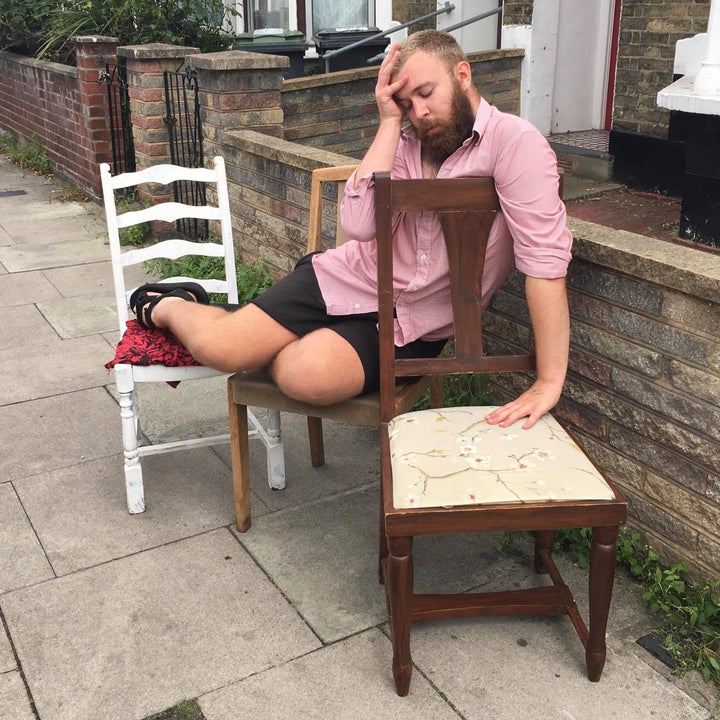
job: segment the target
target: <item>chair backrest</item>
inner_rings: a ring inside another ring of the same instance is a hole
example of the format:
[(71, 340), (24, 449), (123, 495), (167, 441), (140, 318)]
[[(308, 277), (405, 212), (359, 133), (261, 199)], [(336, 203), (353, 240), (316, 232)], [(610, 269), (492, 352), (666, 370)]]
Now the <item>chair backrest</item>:
[[(227, 184), (223, 158), (218, 156), (213, 159), (213, 168), (187, 168), (171, 165), (158, 165), (140, 171), (111, 176), (109, 164), (103, 163), (100, 167), (104, 204), (106, 214), (120, 333), (124, 332), (128, 316), (128, 299), (134, 288), (127, 286), (125, 272), (127, 268), (158, 258), (174, 260), (188, 256), (204, 256), (224, 259), (224, 279), (212, 279), (201, 277), (178, 276), (166, 279), (170, 281), (192, 280), (202, 285), (208, 292), (226, 294), (230, 303), (238, 303), (238, 295), (233, 241)], [(206, 204), (198, 206), (173, 201), (160, 203), (144, 209), (118, 213), (117, 195), (119, 191), (150, 183), (166, 185), (182, 181), (205, 184), (215, 189), (216, 205)], [(194, 241), (181, 238), (164, 239), (141, 248), (128, 249), (120, 245), (119, 229), (154, 221), (173, 223), (184, 218), (219, 221), (221, 241)]]
[[(489, 177), (441, 179), (391, 180), (388, 173), (377, 173), (375, 181), (376, 222), (378, 250), (378, 284), (380, 341), (381, 417), (384, 422), (390, 420), (395, 413), (392, 400), (396, 377), (521, 371), (534, 370), (536, 357), (532, 354), (485, 356), (483, 349), (482, 324), (482, 281), (486, 247), (491, 226), (500, 207), (493, 180)], [(440, 220), (448, 252), (454, 329), (452, 352), (437, 358), (395, 359), (393, 321), (392, 215), (404, 212), (436, 212)]]
[(336, 246), (341, 245), (348, 240), (340, 222), (340, 207), (344, 194), (344, 184), (357, 167), (357, 164), (313, 169), (311, 180), (311, 191), (309, 215), (307, 254), (321, 249), (323, 183), (332, 182), (337, 184)]

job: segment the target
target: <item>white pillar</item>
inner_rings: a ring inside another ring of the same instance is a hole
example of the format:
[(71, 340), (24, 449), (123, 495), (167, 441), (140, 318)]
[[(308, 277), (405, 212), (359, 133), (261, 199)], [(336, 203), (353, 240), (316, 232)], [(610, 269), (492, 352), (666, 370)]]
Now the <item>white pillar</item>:
[(700, 95), (720, 95), (720, 0), (711, 0), (710, 12), (707, 33), (707, 46), (705, 58), (702, 62), (700, 70), (695, 79), (694, 88), (696, 93)]

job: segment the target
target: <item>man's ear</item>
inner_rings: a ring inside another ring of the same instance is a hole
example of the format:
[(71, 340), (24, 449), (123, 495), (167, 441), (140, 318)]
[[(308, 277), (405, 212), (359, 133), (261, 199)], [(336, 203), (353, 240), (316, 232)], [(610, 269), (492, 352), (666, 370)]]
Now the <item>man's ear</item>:
[(464, 90), (467, 90), (470, 85), (472, 85), (472, 73), (470, 65), (467, 61), (460, 61), (455, 65), (454, 72), (455, 76)]

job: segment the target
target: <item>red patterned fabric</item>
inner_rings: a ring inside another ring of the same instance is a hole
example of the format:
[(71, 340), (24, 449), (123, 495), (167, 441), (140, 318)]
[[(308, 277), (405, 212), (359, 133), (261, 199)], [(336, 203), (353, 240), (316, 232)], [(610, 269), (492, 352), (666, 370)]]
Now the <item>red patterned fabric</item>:
[(193, 359), (188, 350), (170, 333), (160, 329), (145, 329), (135, 320), (131, 320), (126, 323), (127, 328), (116, 348), (115, 358), (104, 365), (109, 370), (119, 363), (146, 366), (150, 365), (183, 366), (198, 365), (202, 364)]

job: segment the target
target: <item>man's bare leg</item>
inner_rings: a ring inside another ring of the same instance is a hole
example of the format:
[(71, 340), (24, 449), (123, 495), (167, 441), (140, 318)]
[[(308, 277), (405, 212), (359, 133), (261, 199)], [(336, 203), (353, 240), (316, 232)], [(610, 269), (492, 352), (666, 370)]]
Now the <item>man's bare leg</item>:
[(281, 350), (270, 365), (271, 374), (280, 388), (290, 397), (307, 402), (320, 405), (328, 405), (354, 397), (362, 392), (365, 380), (365, 375), (360, 359), (355, 350), (349, 342), (329, 328), (321, 328), (298, 339)]
[(347, 399), (361, 393), (364, 383), (364, 371), (357, 353), (345, 339), (331, 330), (323, 328), (300, 338), (252, 303), (232, 312), (228, 312), (222, 308), (190, 302), (177, 298), (167, 297), (153, 308), (152, 319), (157, 327), (169, 329), (199, 362), (225, 372), (239, 372), (269, 365), (272, 374), (279, 387), (289, 396), (308, 403), (324, 405)]

